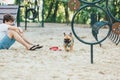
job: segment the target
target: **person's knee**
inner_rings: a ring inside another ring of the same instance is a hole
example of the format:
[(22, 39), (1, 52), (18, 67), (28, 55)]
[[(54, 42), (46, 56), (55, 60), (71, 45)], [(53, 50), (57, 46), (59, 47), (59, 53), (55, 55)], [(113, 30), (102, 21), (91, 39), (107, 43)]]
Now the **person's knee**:
[(16, 32), (12, 30), (8, 30), (8, 36), (9, 38), (13, 38), (13, 36), (15, 33)]

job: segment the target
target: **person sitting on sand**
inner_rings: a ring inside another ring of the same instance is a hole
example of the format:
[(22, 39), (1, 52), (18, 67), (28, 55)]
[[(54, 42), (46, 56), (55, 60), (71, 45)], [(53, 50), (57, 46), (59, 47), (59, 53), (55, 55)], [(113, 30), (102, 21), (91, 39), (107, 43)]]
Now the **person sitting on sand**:
[(23, 30), (20, 28), (13, 25), (14, 21), (14, 17), (10, 14), (5, 14), (3, 17), (3, 22), (4, 23), (0, 24), (0, 49), (9, 49), (14, 43), (16, 41), (20, 43), (28, 50), (34, 50), (42, 48), (43, 46), (38, 45), (40, 44), (34, 45), (26, 39), (25, 38), (23, 34)]

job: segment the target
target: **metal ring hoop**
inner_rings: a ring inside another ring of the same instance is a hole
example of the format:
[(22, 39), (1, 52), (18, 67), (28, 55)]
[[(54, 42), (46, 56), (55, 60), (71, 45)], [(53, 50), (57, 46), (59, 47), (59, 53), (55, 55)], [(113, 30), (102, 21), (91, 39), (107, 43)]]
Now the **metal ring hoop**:
[[(29, 20), (33, 20), (37, 17), (37, 13), (35, 9), (33, 8), (31, 8), (26, 11), (27, 16), (26, 16)], [(33, 17), (31, 18), (27, 15), (29, 14), (27, 13), (32, 12)]]
[(86, 4), (95, 4), (101, 2), (103, 0), (98, 0), (93, 2), (89, 2), (84, 0), (79, 0), (82, 2)]
[[(110, 21), (110, 17), (106, 11), (102, 8), (100, 6), (94, 5), (90, 5), (88, 4), (84, 6), (79, 9), (74, 15), (72, 19), (71, 25), (72, 31), (75, 36), (79, 41), (83, 43), (91, 45), (89, 44), (98, 44), (105, 40), (109, 35), (111, 31), (111, 26), (112, 26)], [(109, 30), (107, 36), (101, 40), (96, 42), (91, 43), (89, 42), (84, 41), (78, 37), (74, 29), (74, 20), (78, 12), (83, 9), (87, 7), (96, 7), (104, 11), (105, 13), (106, 15), (107, 13), (108, 21), (107, 25), (109, 26)]]

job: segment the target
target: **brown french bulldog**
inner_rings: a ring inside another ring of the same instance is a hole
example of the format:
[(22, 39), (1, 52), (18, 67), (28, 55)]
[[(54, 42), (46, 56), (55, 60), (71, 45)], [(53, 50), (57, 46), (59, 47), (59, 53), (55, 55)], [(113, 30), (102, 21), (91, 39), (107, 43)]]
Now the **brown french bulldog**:
[(64, 35), (64, 50), (67, 51), (72, 51), (73, 49), (74, 43), (74, 39), (72, 35), (72, 33), (66, 34), (65, 32)]

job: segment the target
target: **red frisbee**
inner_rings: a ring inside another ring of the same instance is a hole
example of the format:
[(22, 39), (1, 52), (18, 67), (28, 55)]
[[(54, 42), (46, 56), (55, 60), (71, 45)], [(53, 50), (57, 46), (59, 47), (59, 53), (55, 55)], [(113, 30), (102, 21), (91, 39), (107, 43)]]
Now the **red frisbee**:
[(55, 51), (59, 51), (57, 50), (61, 51), (61, 49), (60, 49), (56, 46), (54, 46), (48, 49)]

